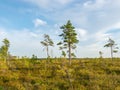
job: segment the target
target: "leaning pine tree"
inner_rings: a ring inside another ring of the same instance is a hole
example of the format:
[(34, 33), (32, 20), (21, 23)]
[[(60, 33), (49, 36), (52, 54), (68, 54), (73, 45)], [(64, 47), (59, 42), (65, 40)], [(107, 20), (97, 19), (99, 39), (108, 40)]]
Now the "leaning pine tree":
[(72, 53), (72, 49), (75, 49), (76, 47), (76, 45), (74, 45), (80, 41), (77, 39), (77, 34), (74, 29), (75, 29), (75, 28), (70, 21), (69, 19), (66, 24), (60, 27), (61, 30), (62, 28), (62, 34), (58, 35), (61, 37), (62, 37), (62, 41), (58, 43), (58, 45), (62, 45), (63, 47), (63, 49), (67, 49), (68, 51), (69, 63), (71, 66), (71, 59)]
[(49, 55), (49, 46), (54, 46), (54, 42), (52, 40), (49, 35), (45, 34), (44, 35), (44, 40), (40, 42), (46, 49), (47, 54), (47, 58), (51, 57)]
[(108, 43), (103, 46), (106, 47), (110, 47), (111, 53), (111, 58), (113, 61), (113, 53), (117, 53), (119, 48), (115, 46), (118, 45), (114, 43), (116, 42), (110, 38), (109, 37)]

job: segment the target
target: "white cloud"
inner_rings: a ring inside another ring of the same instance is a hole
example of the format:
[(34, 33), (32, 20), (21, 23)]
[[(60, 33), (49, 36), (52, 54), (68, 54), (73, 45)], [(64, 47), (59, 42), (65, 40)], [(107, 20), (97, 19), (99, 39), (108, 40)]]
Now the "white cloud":
[(61, 4), (63, 6), (72, 2), (74, 0), (23, 0), (23, 1), (31, 3), (41, 8), (48, 9), (52, 9), (55, 8), (53, 9), (61, 7)]
[[(78, 3), (75, 5), (76, 0), (23, 0), (30, 3), (33, 5), (37, 6), (37, 8), (40, 7), (37, 10), (35, 6), (34, 8), (36, 9), (33, 14), (36, 12), (37, 13), (36, 16), (40, 16), (38, 15), (44, 16), (44, 17), (47, 21), (50, 20), (52, 21), (51, 25), (47, 25), (50, 27), (49, 29), (54, 28), (57, 30), (52, 30), (49, 32), (50, 30), (46, 30), (41, 33), (42, 32), (35, 32), (37, 31), (32, 32), (29, 30), (25, 30), (9, 32), (10, 31), (7, 32), (3, 30), (0, 33), (1, 37), (6, 36), (10, 38), (11, 44), (12, 52), (17, 53), (23, 55), (30, 53), (30, 54), (34, 52), (33, 48), (35, 48), (39, 49), (40, 52), (42, 48), (38, 45), (40, 45), (39, 41), (41, 40), (42, 34), (47, 33), (50, 35), (55, 42), (59, 41), (59, 38), (57, 38), (57, 35), (59, 35), (61, 31), (59, 30), (58, 30), (60, 26), (66, 23), (66, 21), (70, 19), (73, 24), (78, 27), (76, 30), (78, 34), (78, 38), (80, 41), (80, 45), (78, 57), (79, 55), (86, 56), (94, 56), (98, 55), (98, 52), (104, 44), (108, 38), (109, 37), (119, 38), (120, 33), (115, 33), (111, 32), (111, 30), (118, 29), (120, 28), (120, 11), (119, 13), (120, 7), (120, 0), (114, 0), (116, 1), (110, 0), (82, 0), (87, 2)], [(42, 26), (47, 24), (47, 22), (42, 20), (38, 18), (33, 21), (36, 28), (37, 27)], [(53, 13), (49, 12), (49, 10), (53, 10)], [(56, 26), (52, 25), (52, 23), (56, 23)], [(46, 56), (41, 53), (38, 54), (42, 54), (39, 56)], [(56, 50), (53, 51), (57, 52), (57, 49), (55, 48)], [(68, 8), (64, 8), (65, 5)], [(72, 2), (72, 6), (68, 6), (71, 5)], [(18, 48), (22, 48), (21, 50)], [(32, 8), (34, 6), (30, 7)], [(59, 54), (57, 53), (56, 53), (54, 54)], [(84, 3), (83, 5), (81, 4)]]
[(0, 28), (0, 36), (5, 36), (7, 33), (3, 30), (5, 29)]
[(40, 7), (43, 7), (44, 8), (48, 6), (49, 4), (49, 0), (24, 0), (26, 1), (36, 5)]
[(92, 1), (88, 1), (84, 3), (84, 7), (86, 8), (93, 9), (98, 9), (102, 8), (106, 5), (108, 1), (106, 0), (94, 0), (96, 1), (90, 0)]
[(30, 32), (30, 35), (33, 37), (37, 38), (38, 36), (39, 35), (33, 32)]
[[(94, 0), (94, 1), (93, 0), (89, 0), (89, 1), (84, 2), (84, 4), (83, 4), (84, 8), (88, 9), (88, 10), (99, 10), (99, 9), (104, 9), (105, 10), (107, 8), (107, 9), (113, 9), (114, 8), (115, 9), (115, 8), (117, 9), (118, 7), (120, 7), (120, 0), (115, 0), (114, 2), (113, 0)], [(117, 7), (117, 8), (116, 7)]]
[(97, 41), (104, 41), (110, 37), (112, 35), (109, 33), (101, 32), (97, 32), (95, 35), (94, 39)]
[[(41, 58), (46, 57), (46, 53), (47, 52), (43, 51), (43, 47), (40, 43), (40, 41), (44, 40), (43, 39), (43, 36), (45, 33), (48, 34), (48, 33), (46, 33), (47, 32), (39, 29), (39, 30), (32, 31), (28, 29), (16, 30), (10, 30), (10, 28), (8, 32), (7, 29), (0, 28), (0, 45), (2, 45), (2, 41), (5, 37), (6, 38), (10, 41), (10, 48), (9, 50), (12, 55), (21, 56), (26, 56), (31, 57), (32, 55), (33, 54), (34, 54)], [(54, 41), (55, 45), (54, 50), (53, 48), (48, 49), (54, 54), (52, 55), (53, 57), (57, 56), (57, 58), (60, 54), (58, 50), (57, 51), (58, 47), (57, 45), (56, 47), (56, 43), (58, 43), (57, 41), (59, 40), (55, 37), (59, 36), (57, 34), (56, 36), (54, 30), (50, 30), (49, 32), (49, 34), (51, 38)], [(51, 50), (53, 49), (53, 53)], [(50, 54), (51, 56), (51, 53)]]
[[(85, 45), (79, 46), (77, 48), (77, 57), (78, 57), (82, 58), (81, 57), (83, 58), (90, 57), (88, 58), (93, 57), (91, 58), (99, 57), (99, 51), (104, 51), (103, 46), (98, 42), (89, 44)], [(106, 54), (106, 56), (107, 56), (107, 55)]]
[(43, 54), (41, 53), (40, 55), (39, 51), (40, 53), (41, 51), (40, 47), (41, 48), (40, 42), (42, 34), (43, 33), (33, 32), (27, 29), (19, 30), (11, 30), (7, 31), (7, 29), (0, 29), (0, 32), (2, 31), (2, 33), (0, 33), (0, 39), (0, 43), (2, 46), (2, 41), (5, 37), (6, 38), (10, 41), (10, 50), (9, 50), (12, 55), (23, 56), (32, 56), (32, 54), (34, 54), (40, 57), (42, 55), (43, 57), (45, 56), (43, 52)]
[[(89, 39), (95, 40), (94, 41), (101, 42), (102, 43), (102, 42), (105, 42), (110, 37), (110, 38), (113, 38), (113, 37), (116, 38), (117, 37), (118, 38), (118, 34), (117, 34), (118, 32), (116, 33), (116, 31), (117, 29), (120, 29), (120, 22), (116, 23), (107, 27), (105, 27), (99, 30), (98, 30), (95, 32), (87, 37), (89, 37)], [(120, 32), (120, 31), (119, 31)], [(115, 33), (115, 34), (114, 33)], [(115, 34), (116, 34), (116, 35)]]
[(116, 22), (118, 23), (115, 23), (102, 29), (98, 31), (105, 32), (106, 32), (117, 29), (120, 29), (120, 22)]
[(38, 18), (33, 21), (33, 22), (36, 28), (37, 27), (42, 26), (47, 24), (47, 22), (42, 20)]
[[(105, 43), (107, 42), (109, 37), (113, 39), (118, 45), (120, 45), (119, 41), (120, 41), (119, 37), (120, 33), (120, 22), (116, 23), (115, 23), (111, 25), (101, 28), (103, 29), (98, 30), (97, 29), (95, 33), (94, 31), (91, 35), (90, 33), (86, 35), (84, 33), (83, 35), (84, 37), (87, 36), (87, 40), (83, 42), (81, 41), (77, 49), (77, 56), (80, 57), (99, 57), (99, 51), (101, 51), (105, 54), (102, 55), (105, 57), (110, 57), (110, 52), (109, 48), (107, 49), (108, 48), (104, 48)], [(119, 52), (113, 56), (118, 57), (119, 57), (120, 52)], [(84, 30), (80, 30), (83, 32), (84, 32)], [(84, 43), (84, 45), (80, 45), (83, 43)], [(116, 31), (117, 29), (117, 33)]]
[(79, 28), (76, 29), (76, 30), (78, 37), (79, 40), (82, 41), (86, 40), (87, 38), (87, 31), (83, 29)]
[(56, 0), (59, 2), (57, 3), (63, 4), (67, 4), (73, 1), (74, 0)]
[(89, 4), (90, 6), (93, 2), (94, 1), (89, 1), (91, 0), (87, 1), (82, 5), (85, 7), (89, 7)]

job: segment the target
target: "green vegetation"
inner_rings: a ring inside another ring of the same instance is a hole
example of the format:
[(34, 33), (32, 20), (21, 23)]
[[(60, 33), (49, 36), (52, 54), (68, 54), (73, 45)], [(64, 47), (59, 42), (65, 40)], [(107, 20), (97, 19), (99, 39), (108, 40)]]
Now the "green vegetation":
[(72, 60), (72, 64), (71, 66), (65, 63), (68, 63), (68, 60), (65, 60), (61, 58), (62, 59), (51, 59), (51, 63), (50, 61), (49, 64), (47, 60), (30, 60), (32, 59), (12, 60), (10, 61), (11, 67), (6, 66), (5, 62), (4, 61), (0, 61), (0, 90), (120, 90), (120, 59), (116, 59), (112, 60), (108, 59), (90, 59)]

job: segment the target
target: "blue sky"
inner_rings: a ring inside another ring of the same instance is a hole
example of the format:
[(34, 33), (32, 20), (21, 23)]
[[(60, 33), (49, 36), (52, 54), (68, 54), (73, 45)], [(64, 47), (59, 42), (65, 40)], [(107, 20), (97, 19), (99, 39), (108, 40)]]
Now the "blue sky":
[[(105, 48), (103, 47), (106, 42), (107, 44), (107, 41), (109, 37), (115, 40), (119, 47), (120, 45), (120, 37), (119, 39), (120, 33), (120, 0), (2, 0), (0, 3), (0, 45), (2, 45), (2, 40), (7, 37), (10, 41), (11, 46), (9, 51), (10, 51), (12, 55), (22, 56), (26, 56), (31, 57), (33, 53), (39, 57), (46, 57), (46, 54), (42, 47), (40, 43), (41, 40), (43, 40), (43, 35), (48, 33), (55, 43), (55, 44), (61, 40), (59, 36), (57, 35), (61, 34), (61, 31), (59, 27), (66, 23), (68, 21), (66, 20), (71, 20), (72, 23), (75, 27), (76, 31), (78, 35), (79, 43), (77, 46), (77, 48), (74, 52), (76, 53), (77, 57), (99, 57), (99, 53), (97, 52), (101, 51), (105, 54), (102, 55), (105, 57), (109, 57), (110, 55), (109, 50), (110, 52), (109, 48)], [(53, 57), (59, 57), (61, 53), (60, 54), (59, 49), (57, 45), (56, 45), (52, 48), (50, 48), (50, 52)], [(120, 55), (119, 51), (115, 56), (119, 56)]]

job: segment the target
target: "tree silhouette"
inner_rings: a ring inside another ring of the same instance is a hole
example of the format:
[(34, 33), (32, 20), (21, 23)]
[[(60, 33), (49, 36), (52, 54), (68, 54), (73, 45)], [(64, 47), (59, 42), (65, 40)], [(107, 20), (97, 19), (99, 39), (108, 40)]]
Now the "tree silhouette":
[(103, 52), (101, 51), (99, 51), (100, 58), (103, 58), (102, 54), (103, 56)]
[(61, 37), (62, 37), (62, 41), (57, 44), (59, 45), (63, 45), (63, 47), (61, 48), (69, 50), (68, 51), (69, 63), (71, 66), (71, 59), (72, 53), (72, 49), (75, 49), (76, 47), (76, 45), (75, 44), (79, 42), (77, 39), (77, 34), (74, 29), (75, 29), (75, 28), (70, 21), (69, 19), (66, 24), (60, 27), (61, 30), (62, 28), (62, 34), (58, 35)]
[(8, 56), (9, 55), (8, 51), (10, 44), (9, 40), (5, 38), (4, 40), (3, 38), (3, 42), (2, 40), (3, 44), (0, 49), (0, 53), (2, 58), (3, 58), (5, 62), (7, 62)]
[(118, 47), (115, 46), (118, 45), (114, 43), (116, 42), (110, 38), (109, 37), (108, 43), (103, 46), (106, 47), (110, 47), (111, 53), (111, 57), (113, 60), (113, 53), (117, 53), (118, 51)]
[(44, 35), (44, 40), (40, 42), (46, 49), (47, 54), (47, 58), (50, 57), (49, 54), (49, 46), (53, 46), (54, 44), (52, 40), (49, 35), (45, 34)]

